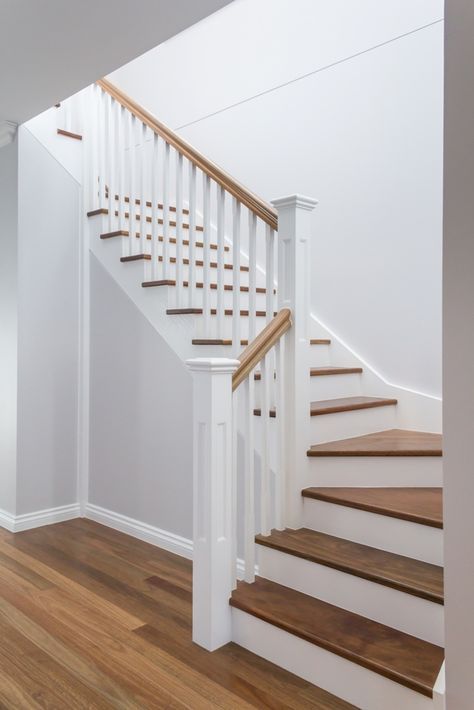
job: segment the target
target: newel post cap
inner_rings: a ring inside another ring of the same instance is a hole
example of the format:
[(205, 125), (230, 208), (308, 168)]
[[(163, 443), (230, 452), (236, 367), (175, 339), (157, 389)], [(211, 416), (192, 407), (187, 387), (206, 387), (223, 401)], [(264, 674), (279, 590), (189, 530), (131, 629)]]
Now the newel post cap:
[(4, 147), (13, 141), (18, 127), (16, 123), (9, 121), (5, 120), (0, 122), (0, 148)]
[(315, 208), (318, 203), (318, 200), (299, 194), (294, 194), (287, 196), (278, 198), (271, 200), (271, 203), (276, 209), (293, 207), (311, 211)]
[(193, 358), (186, 361), (187, 367), (193, 372), (207, 372), (225, 374), (233, 373), (240, 366), (240, 361), (236, 359), (224, 358)]

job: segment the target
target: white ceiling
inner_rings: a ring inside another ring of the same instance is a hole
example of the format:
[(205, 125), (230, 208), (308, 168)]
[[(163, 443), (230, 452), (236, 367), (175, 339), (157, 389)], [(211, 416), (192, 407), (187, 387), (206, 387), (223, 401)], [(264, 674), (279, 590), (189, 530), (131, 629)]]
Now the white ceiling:
[(21, 123), (114, 70), (227, 4), (232, 0), (0, 0), (0, 119)]

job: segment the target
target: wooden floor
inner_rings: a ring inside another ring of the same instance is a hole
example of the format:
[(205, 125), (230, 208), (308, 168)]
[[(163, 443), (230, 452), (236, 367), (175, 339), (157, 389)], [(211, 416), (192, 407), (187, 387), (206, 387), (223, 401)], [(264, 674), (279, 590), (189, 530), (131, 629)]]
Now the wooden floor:
[(123, 708), (190, 708), (194, 710), (213, 708), (282, 708), (323, 710), (348, 710), (351, 706), (233, 644), (211, 654), (191, 643), (191, 562), (89, 521), (76, 520), (13, 535), (0, 528), (0, 708), (19, 710), (26, 708), (68, 709)]

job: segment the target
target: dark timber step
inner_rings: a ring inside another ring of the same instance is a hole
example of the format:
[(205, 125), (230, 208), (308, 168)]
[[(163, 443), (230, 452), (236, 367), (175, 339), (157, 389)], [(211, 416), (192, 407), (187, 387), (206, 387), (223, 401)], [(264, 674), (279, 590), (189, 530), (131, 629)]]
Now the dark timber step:
[[(311, 416), (316, 416), (342, 412), (346, 412), (372, 408), (396, 405), (398, 400), (394, 399), (378, 398), (370, 397), (357, 396), (351, 397), (327, 400), (315, 401), (310, 404), (310, 412)], [(269, 409), (269, 416), (273, 418), (276, 416), (275, 408)], [(255, 416), (261, 416), (261, 409), (257, 407), (254, 411)]]
[(311, 403), (311, 416), (325, 415), (326, 414), (352, 411), (394, 405), (398, 404), (396, 399), (359, 396), (353, 397), (341, 398), (336, 399), (316, 401)]
[(332, 340), (328, 339), (314, 338), (310, 340), (310, 344), (313, 345), (328, 345), (332, 342), (330, 341)]
[(229, 602), (232, 606), (243, 611), (328, 651), (338, 655), (428, 697), (432, 697), (434, 685), (444, 658), (444, 652), (442, 648), (361, 616), (259, 577), (253, 584), (239, 582)]
[(315, 531), (303, 528), (298, 530), (273, 531), (269, 536), (256, 535), (256, 542), (261, 545), (353, 575), (440, 604), (444, 604), (443, 583), (443, 568), (438, 566)]
[(422, 457), (442, 457), (442, 434), (396, 429), (392, 429), (366, 435), (315, 445), (308, 450), (307, 455), (311, 457), (327, 457), (378, 456), (405, 457), (409, 456)]
[[(199, 267), (203, 267), (204, 264), (202, 260), (195, 260), (195, 266)], [(224, 269), (229, 270), (233, 270), (233, 264), (224, 264)], [(210, 268), (217, 269), (218, 267), (217, 262), (212, 262), (209, 264)], [(240, 269), (241, 272), (248, 272), (249, 267), (245, 266), (241, 266)], [(185, 265), (189, 265), (189, 258), (183, 258), (181, 262)], [(169, 257), (169, 263), (176, 264), (176, 258), (174, 257)], [(164, 258), (160, 255), (157, 260), (162, 263)], [(150, 284), (155, 285), (157, 282), (144, 282), (146, 285)], [(144, 255), (140, 255), (139, 254), (140, 258), (145, 258)], [(175, 282), (172, 284), (175, 285)]]
[(363, 369), (360, 367), (337, 367), (327, 366), (325, 367), (317, 367), (311, 368), (310, 373), (310, 377), (321, 376), (343, 375), (348, 374), (359, 374), (363, 372)]
[[(205, 228), (201, 225), (195, 225), (194, 227), (195, 231), (203, 232)], [(169, 220), (168, 223), (172, 228), (177, 226), (176, 220)], [(180, 225), (184, 229), (189, 229), (190, 227), (189, 223), (184, 222)], [(129, 220), (130, 218), (129, 212), (124, 212), (123, 216), (125, 220)], [(152, 220), (151, 216), (146, 216), (145, 221), (146, 223), (151, 224)], [(156, 219), (158, 224), (163, 225), (165, 221), (160, 217)], [(141, 221), (141, 216), (138, 212), (135, 216), (136, 221)], [(120, 216), (117, 209), (114, 213), (116, 217)], [(227, 246), (223, 247), (227, 250), (230, 248)]]
[[(142, 285), (144, 287), (165, 285), (172, 286), (176, 286), (176, 280), (166, 280), (164, 281), (153, 281), (143, 282)], [(122, 257), (120, 261), (127, 261), (141, 259), (151, 259), (150, 255), (138, 255), (135, 257)], [(259, 294), (265, 294), (267, 290), (263, 287), (256, 287), (255, 292)], [(234, 289), (233, 284), (224, 284), (224, 291), (233, 291)], [(243, 293), (248, 293), (250, 289), (248, 286), (240, 286), (239, 290)], [(210, 283), (208, 287), (212, 290), (218, 290), (218, 283)], [(204, 286), (203, 282), (197, 282), (193, 285), (197, 289), (203, 289)], [(189, 281), (183, 281), (181, 285), (185, 288), (189, 288)]]
[(399, 488), (348, 488), (310, 487), (302, 491), (303, 497), (313, 499), (405, 520), (436, 528), (443, 528), (442, 505), (442, 488), (417, 488), (413, 487)]
[[(105, 240), (117, 237), (129, 237), (129, 231), (125, 229), (120, 230), (116, 230), (109, 232), (103, 233), (99, 236), (103, 240)], [(193, 245), (197, 248), (203, 249), (205, 244), (201, 241), (196, 241)], [(167, 242), (171, 244), (176, 244), (177, 242), (176, 237), (168, 237)], [(190, 247), (190, 243), (188, 239), (182, 239), (181, 244), (186, 247)], [(209, 244), (209, 248), (214, 251), (218, 251), (218, 245), (214, 243)], [(147, 242), (152, 240), (152, 235), (147, 233), (146, 238)], [(165, 240), (163, 236), (158, 236), (158, 242), (163, 243)], [(138, 239), (142, 238), (140, 232), (136, 232), (135, 237)], [(225, 251), (229, 252), (229, 247), (225, 247)]]
[[(167, 309), (166, 313), (169, 315), (203, 315), (203, 308), (175, 308), (173, 309)], [(266, 311), (259, 310), (255, 312), (255, 317), (266, 317), (267, 315)], [(241, 317), (249, 317), (250, 314), (248, 310), (243, 309), (239, 311)], [(224, 309), (224, 316), (233, 316), (233, 309)], [(210, 308), (210, 315), (217, 315), (217, 308)], [(273, 314), (276, 315), (276, 312)]]
[[(215, 345), (232, 346), (232, 339), (193, 339), (192, 342), (193, 345)], [(240, 342), (241, 346), (245, 346), (249, 344), (247, 339), (242, 339)]]

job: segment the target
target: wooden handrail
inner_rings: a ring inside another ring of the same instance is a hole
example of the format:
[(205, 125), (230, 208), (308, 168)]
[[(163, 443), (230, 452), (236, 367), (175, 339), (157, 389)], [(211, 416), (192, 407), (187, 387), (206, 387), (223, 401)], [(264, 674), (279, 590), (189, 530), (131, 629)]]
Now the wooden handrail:
[(217, 165), (204, 156), (172, 130), (158, 120), (152, 115), (119, 89), (107, 79), (102, 79), (95, 82), (100, 87), (151, 129), (165, 140), (189, 160), (251, 211), (269, 225), (272, 229), (277, 230), (278, 226), (277, 211), (269, 204), (254, 194), (238, 182)]
[(246, 348), (238, 358), (241, 364), (234, 373), (232, 379), (232, 389), (233, 391), (248, 377), (251, 372), (277, 342), (292, 326), (290, 309), (284, 308), (278, 312), (272, 320), (250, 344)]

